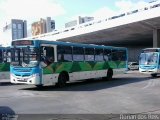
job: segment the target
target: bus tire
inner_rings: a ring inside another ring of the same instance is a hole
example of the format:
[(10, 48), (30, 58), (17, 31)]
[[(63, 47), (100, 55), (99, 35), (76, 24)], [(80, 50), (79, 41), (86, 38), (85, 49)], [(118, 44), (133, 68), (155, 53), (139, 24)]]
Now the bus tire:
[(35, 86), (39, 89), (43, 88), (43, 87), (42, 83), (41, 85), (37, 85)]
[(151, 74), (152, 77), (157, 77), (157, 74)]
[(68, 81), (68, 77), (66, 73), (64, 72), (60, 73), (60, 74), (58, 78), (58, 83), (56, 85), (59, 87), (64, 87), (65, 86), (67, 81)]
[(112, 80), (113, 72), (113, 71), (110, 67), (107, 72), (107, 80)]

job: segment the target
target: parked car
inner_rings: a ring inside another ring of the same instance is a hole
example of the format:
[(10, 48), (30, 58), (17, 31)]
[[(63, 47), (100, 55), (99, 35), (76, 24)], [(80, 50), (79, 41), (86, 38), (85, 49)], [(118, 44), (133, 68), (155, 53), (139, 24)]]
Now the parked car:
[(128, 70), (138, 70), (139, 68), (139, 64), (136, 62), (129, 62), (128, 65)]

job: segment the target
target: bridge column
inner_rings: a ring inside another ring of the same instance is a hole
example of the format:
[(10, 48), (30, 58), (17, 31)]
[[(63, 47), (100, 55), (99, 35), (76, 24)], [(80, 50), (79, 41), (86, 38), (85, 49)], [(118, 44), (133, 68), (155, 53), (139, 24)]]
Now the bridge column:
[(153, 47), (160, 47), (160, 29), (154, 29), (153, 32)]

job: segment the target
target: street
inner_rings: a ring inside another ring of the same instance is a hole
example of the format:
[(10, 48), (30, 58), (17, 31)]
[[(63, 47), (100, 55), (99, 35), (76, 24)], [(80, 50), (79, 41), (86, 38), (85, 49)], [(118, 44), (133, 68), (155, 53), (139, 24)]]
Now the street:
[(68, 83), (65, 88), (58, 88), (54, 86), (45, 86), (41, 89), (36, 88), (35, 86), (27, 85), (1, 84), (0, 89), (0, 112), (4, 111), (9, 112), (11, 111), (16, 114), (110, 114), (135, 113), (160, 113), (160, 77), (155, 78), (151, 78), (149, 75), (145, 75), (141, 74), (137, 71), (129, 71), (127, 74), (115, 75), (112, 81), (106, 81), (101, 79), (80, 81), (72, 83)]

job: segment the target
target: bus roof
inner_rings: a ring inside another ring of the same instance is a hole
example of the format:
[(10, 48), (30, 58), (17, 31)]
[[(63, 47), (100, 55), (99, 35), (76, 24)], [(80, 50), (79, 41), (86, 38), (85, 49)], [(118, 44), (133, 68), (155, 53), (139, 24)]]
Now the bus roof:
[(144, 48), (146, 49), (142, 49), (142, 52), (160, 52), (160, 48)]
[(145, 48), (142, 50), (149, 49), (153, 49), (160, 50), (160, 48)]
[[(34, 41), (38, 43), (47, 44), (53, 43), (51, 44), (59, 45), (74, 46), (80, 47), (95, 48), (107, 48), (105, 47), (110, 48), (125, 49), (127, 48), (124, 47), (118, 47), (110, 46), (100, 45), (90, 44), (76, 43), (69, 42), (57, 41), (44, 40), (36, 39), (29, 39), (27, 40), (31, 41), (29, 40)], [(20, 40), (13, 40), (13, 42), (16, 41), (22, 41)]]
[(6, 47), (0, 46), (0, 49), (9, 49), (11, 47)]

